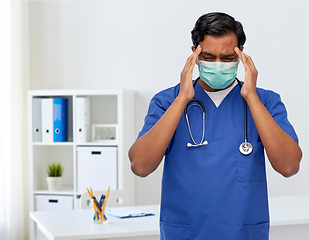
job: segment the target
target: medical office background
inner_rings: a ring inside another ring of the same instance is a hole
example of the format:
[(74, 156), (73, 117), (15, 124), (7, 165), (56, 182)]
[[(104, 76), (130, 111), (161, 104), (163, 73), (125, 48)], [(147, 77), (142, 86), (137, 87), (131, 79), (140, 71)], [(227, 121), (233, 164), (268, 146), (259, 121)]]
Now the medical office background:
[[(300, 171), (296, 176), (286, 179), (276, 173), (267, 162), (267, 176), (270, 196), (309, 195), (309, 165), (306, 154), (309, 144), (309, 117), (308, 96), (309, 78), (308, 74), (309, 58), (309, 46), (308, 17), (309, 3), (303, 0), (286, 1), (278, 0), (261, 0), (257, 1), (231, 0), (216, 1), (204, 0), (107, 0), (98, 1), (15, 1), (14, 10), (15, 14), (14, 19), (19, 22), (14, 28), (19, 46), (14, 45), (21, 58), (18, 64), (21, 70), (18, 77), (24, 81), (19, 91), (26, 102), (26, 90), (47, 89), (127, 89), (135, 90), (135, 117), (136, 121), (134, 125), (136, 136), (142, 127), (150, 99), (157, 92), (178, 83), (182, 69), (191, 52), (191, 31), (197, 18), (203, 14), (212, 11), (222, 11), (230, 14), (242, 23), (247, 37), (244, 52), (251, 56), (259, 72), (258, 86), (279, 92), (288, 110), (289, 119), (295, 128), (300, 140), (300, 145), (303, 151), (303, 158)], [(162, 163), (157, 170), (146, 178), (135, 178), (136, 205), (160, 204), (160, 190), (163, 165)], [(24, 231), (24, 236), (28, 236), (28, 201), (27, 190), (28, 186), (27, 159), (27, 139), (25, 136), (20, 148), (24, 155), (22, 159), (24, 168), (21, 172), (20, 182), (23, 193), (22, 209), (24, 222), (18, 230)], [(238, 79), (244, 79), (244, 69), (240, 62)], [(20, 124), (26, 128), (27, 124), (25, 116)], [(198, 76), (197, 67), (194, 71), (194, 77)]]

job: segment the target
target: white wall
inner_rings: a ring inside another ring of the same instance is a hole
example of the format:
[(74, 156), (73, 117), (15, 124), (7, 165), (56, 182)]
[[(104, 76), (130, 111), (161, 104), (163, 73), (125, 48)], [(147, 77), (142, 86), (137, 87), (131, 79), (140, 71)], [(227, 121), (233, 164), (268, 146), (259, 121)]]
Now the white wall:
[[(309, 40), (307, 11), (309, 4), (302, 0), (286, 1), (276, 0), (262, 0), (256, 1), (234, 0), (211, 1), (201, 0), (182, 1), (176, 0), (116, 0), (108, 1), (29, 1), (30, 31), (30, 69), (31, 89), (89, 89), (98, 88), (113, 89), (120, 88), (136, 90), (136, 136), (141, 128), (151, 97), (157, 92), (178, 83), (180, 73), (191, 50), (191, 31), (198, 17), (206, 12), (215, 11), (223, 11), (232, 15), (243, 24), (247, 37), (245, 52), (252, 57), (259, 72), (258, 86), (279, 92), (288, 109), (290, 120), (298, 133), (304, 154), (300, 172), (290, 179), (285, 179), (278, 174), (268, 165), (268, 176), (270, 196), (309, 194), (309, 167), (306, 154), (308, 143), (309, 129), (306, 124), (309, 120), (309, 110), (306, 106), (309, 82), (307, 71), (309, 64)], [(137, 204), (159, 204), (162, 166), (156, 172), (144, 179), (138, 178), (136, 182), (137, 196)], [(239, 76), (243, 79), (244, 71), (241, 67)]]

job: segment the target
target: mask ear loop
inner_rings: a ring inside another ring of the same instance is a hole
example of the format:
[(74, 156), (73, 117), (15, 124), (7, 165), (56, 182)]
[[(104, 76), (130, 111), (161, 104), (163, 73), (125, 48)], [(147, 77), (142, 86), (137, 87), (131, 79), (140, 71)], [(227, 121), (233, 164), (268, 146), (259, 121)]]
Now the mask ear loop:
[[(253, 149), (252, 145), (248, 142), (247, 133), (247, 103), (245, 99), (243, 98), (244, 103), (244, 107), (245, 123), (245, 142), (240, 145), (239, 149), (241, 153), (245, 155), (249, 155), (252, 151)], [(240, 86), (240, 90), (242, 87), (242, 85), (238, 78), (236, 77), (235, 79), (237, 80), (238, 84)]]

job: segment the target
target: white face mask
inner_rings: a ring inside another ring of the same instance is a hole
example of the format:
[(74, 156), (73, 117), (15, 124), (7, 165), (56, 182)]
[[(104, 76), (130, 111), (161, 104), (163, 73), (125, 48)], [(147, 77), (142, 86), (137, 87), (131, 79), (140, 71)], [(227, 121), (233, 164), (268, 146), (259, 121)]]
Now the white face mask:
[(209, 86), (213, 89), (223, 89), (230, 85), (233, 82), (237, 75), (237, 70), (238, 62), (215, 62), (199, 61), (200, 78)]

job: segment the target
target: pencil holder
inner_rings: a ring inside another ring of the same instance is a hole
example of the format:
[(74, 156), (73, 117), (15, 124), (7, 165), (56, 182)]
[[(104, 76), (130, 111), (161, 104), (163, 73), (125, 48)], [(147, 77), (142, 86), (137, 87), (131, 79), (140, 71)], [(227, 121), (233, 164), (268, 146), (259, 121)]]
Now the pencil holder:
[(103, 207), (105, 199), (102, 199), (102, 196), (99, 202), (94, 198), (92, 201), (92, 203), (94, 211), (93, 219), (92, 219), (94, 223), (103, 224), (108, 222), (107, 219), (107, 218), (103, 211)]

